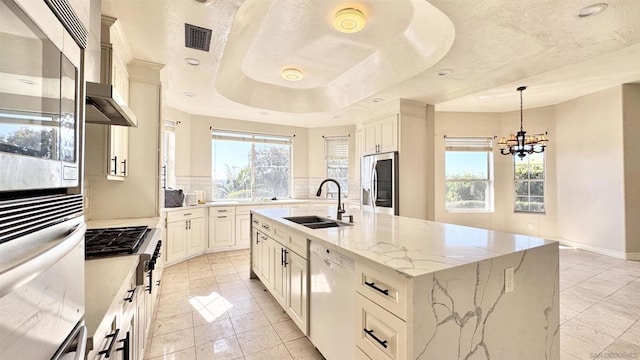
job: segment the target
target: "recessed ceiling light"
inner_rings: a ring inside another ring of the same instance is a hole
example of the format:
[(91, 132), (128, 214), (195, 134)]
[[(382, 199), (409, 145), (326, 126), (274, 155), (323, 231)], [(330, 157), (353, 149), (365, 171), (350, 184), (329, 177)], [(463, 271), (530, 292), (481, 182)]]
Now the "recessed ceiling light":
[(454, 71), (450, 69), (443, 69), (438, 72), (439, 77), (440, 76), (446, 76), (452, 73)]
[(193, 97), (197, 96), (197, 94), (192, 92), (186, 91), (188, 92), (184, 92), (184, 95), (189, 97)]
[(25, 79), (21, 78), (16, 80), (23, 83), (25, 84), (32, 85), (36, 84), (35, 83), (35, 82), (29, 79)]
[(200, 64), (200, 60), (199, 60), (195, 58), (185, 58), (184, 61), (188, 63), (190, 65), (194, 66), (198, 66)]
[(366, 22), (364, 14), (360, 11), (356, 9), (352, 8), (346, 8), (341, 10), (336, 13), (333, 21), (333, 25), (335, 29), (341, 32), (346, 33), (353, 33), (361, 31), (365, 26)]
[(379, 98), (373, 98), (372, 101), (377, 103), (380, 102), (384, 101), (384, 99), (382, 98), (377, 97)]
[(598, 14), (605, 10), (608, 6), (608, 4), (606, 3), (597, 3), (581, 8), (578, 12), (578, 17), (582, 18), (587, 17), (593, 16)]
[(302, 80), (304, 76), (301, 70), (293, 68), (287, 68), (281, 71), (281, 77), (286, 80), (288, 81), (292, 81), (293, 82)]

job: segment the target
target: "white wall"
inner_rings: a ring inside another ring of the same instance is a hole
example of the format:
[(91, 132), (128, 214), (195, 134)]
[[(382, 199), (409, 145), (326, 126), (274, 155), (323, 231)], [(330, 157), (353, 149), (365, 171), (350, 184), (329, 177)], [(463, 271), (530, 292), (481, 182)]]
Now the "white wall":
[(556, 122), (557, 141), (551, 142), (550, 146), (555, 146), (558, 155), (557, 164), (558, 198), (558, 237), (563, 240), (578, 243), (586, 247), (601, 251), (610, 251), (620, 254), (625, 252), (623, 165), (622, 98), (621, 86), (618, 86), (557, 105), (556, 110)]

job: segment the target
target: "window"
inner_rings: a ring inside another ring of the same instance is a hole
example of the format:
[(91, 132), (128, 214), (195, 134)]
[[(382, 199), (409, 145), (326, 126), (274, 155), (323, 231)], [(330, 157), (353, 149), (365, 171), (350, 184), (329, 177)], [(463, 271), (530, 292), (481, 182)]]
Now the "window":
[(276, 197), (281, 198), (286, 198), (290, 196), (291, 162), (291, 154), (292, 138), (288, 136), (267, 135), (215, 130), (212, 133), (212, 170), (214, 199), (251, 199)]
[(492, 140), (488, 138), (445, 138), (445, 208), (449, 211), (493, 211), (492, 154)]
[(176, 122), (167, 120), (165, 121), (164, 136), (164, 175), (164, 188), (176, 188), (176, 151), (175, 132)]
[[(326, 173), (326, 177), (335, 179), (339, 182), (342, 190), (342, 197), (347, 197), (348, 187), (348, 173), (349, 151), (349, 140), (348, 136), (336, 136), (334, 137), (325, 137), (325, 151)], [(331, 183), (327, 183), (327, 191), (326, 193), (328, 198), (337, 198), (337, 194), (338, 190), (335, 184)]]
[(523, 158), (514, 155), (515, 204), (515, 211), (519, 212), (545, 213), (544, 200), (544, 181), (545, 177), (544, 162), (544, 153), (526, 154)]

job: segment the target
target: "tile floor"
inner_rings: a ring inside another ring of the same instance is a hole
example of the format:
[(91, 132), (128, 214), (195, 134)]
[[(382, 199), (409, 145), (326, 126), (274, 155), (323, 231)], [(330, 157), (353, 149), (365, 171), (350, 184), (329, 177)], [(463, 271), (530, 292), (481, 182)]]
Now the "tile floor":
[[(203, 255), (165, 269), (156, 316), (153, 323), (151, 344), (146, 359), (159, 360), (186, 360), (239, 359), (252, 360), (323, 359), (311, 343), (297, 328), (278, 304), (257, 280), (248, 280), (249, 256), (247, 250)], [(574, 249), (560, 249), (560, 284), (561, 360), (584, 360), (600, 358), (635, 359), (640, 357), (640, 262), (626, 261)]]

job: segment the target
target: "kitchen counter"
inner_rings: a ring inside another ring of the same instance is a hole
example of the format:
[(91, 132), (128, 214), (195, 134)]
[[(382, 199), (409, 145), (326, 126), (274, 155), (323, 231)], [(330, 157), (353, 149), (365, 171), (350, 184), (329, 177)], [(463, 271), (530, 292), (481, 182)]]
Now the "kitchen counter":
[[(85, 320), (89, 338), (92, 338), (100, 326), (104, 319), (110, 319), (109, 315), (118, 308), (118, 302), (122, 293), (122, 289), (126, 284), (129, 277), (134, 274), (139, 261), (139, 257), (134, 255), (132, 256), (118, 256), (85, 261), (85, 297), (86, 305)], [(96, 344), (88, 343), (89, 349)]]
[(315, 215), (336, 219), (336, 207), (325, 208), (298, 208), (258, 209), (251, 212), (264, 216), (304, 234), (310, 239), (322, 241), (324, 246), (335, 249), (354, 257), (368, 260), (385, 266), (410, 277), (423, 275), (542, 246), (557, 246), (557, 242), (534, 237), (463, 226), (381, 214), (376, 214), (366, 211), (346, 212), (354, 215), (354, 223), (350, 226), (322, 229), (311, 229), (285, 219), (283, 217)]
[[(293, 199), (271, 200), (258, 200), (254, 201), (244, 200), (235, 200), (213, 201), (195, 205), (178, 207), (163, 208), (162, 211), (167, 212), (187, 209), (192, 208), (212, 207), (231, 206), (263, 206), (267, 205), (276, 206), (282, 206), (298, 204), (307, 204), (321, 206), (335, 205), (338, 201), (336, 199), (314, 198), (308, 199)], [(343, 202), (348, 205), (359, 205), (359, 199), (344, 199)]]
[[(300, 249), (297, 239), (307, 239), (307, 246), (317, 249), (314, 244), (323, 246), (353, 260), (352, 276), (355, 289), (326, 287), (338, 280), (324, 278), (334, 274), (324, 271), (308, 274), (309, 286), (303, 284), (310, 309), (331, 295), (339, 303), (355, 292), (353, 305), (347, 303), (345, 307), (355, 309), (353, 321), (343, 316), (344, 329), (353, 329), (355, 341), (353, 354), (344, 354), (343, 359), (363, 358), (407, 360), (480, 358), (484, 359), (559, 360), (559, 255), (557, 242), (529, 236), (368, 212), (346, 212), (354, 215), (354, 225), (333, 228), (311, 229), (285, 219), (284, 217), (316, 215), (336, 219), (336, 207), (319, 208), (281, 208), (252, 210), (254, 235), (251, 247), (252, 277), (258, 277), (278, 299), (280, 272), (289, 274), (306, 269), (322, 269), (325, 261), (311, 255), (305, 264), (289, 253)], [(311, 329), (319, 319), (310, 315), (308, 322)], [(324, 351), (331, 354), (332, 345), (325, 345)], [(277, 270), (289, 264), (287, 270)]]

